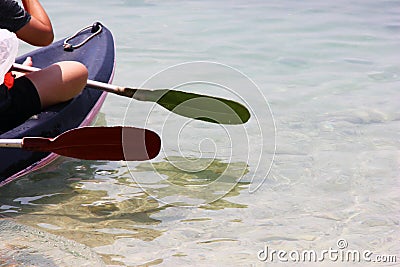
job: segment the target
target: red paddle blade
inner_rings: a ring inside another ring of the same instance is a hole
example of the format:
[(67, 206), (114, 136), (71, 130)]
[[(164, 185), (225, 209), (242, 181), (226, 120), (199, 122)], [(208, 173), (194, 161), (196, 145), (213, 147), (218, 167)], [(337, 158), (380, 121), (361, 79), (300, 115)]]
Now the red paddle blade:
[(33, 137), (27, 137), (23, 138), (23, 148), (29, 150), (44, 152), (52, 152), (64, 156), (88, 160), (105, 160), (116, 161), (120, 160), (137, 161), (149, 160), (157, 156), (161, 147), (161, 142), (160, 138), (157, 134), (150, 130), (132, 127), (119, 127), (84, 127), (70, 130), (60, 135), (53, 139)]

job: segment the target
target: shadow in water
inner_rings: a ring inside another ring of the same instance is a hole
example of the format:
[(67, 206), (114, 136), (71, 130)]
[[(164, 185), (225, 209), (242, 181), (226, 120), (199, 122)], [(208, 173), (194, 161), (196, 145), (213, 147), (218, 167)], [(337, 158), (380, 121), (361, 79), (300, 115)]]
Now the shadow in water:
[[(129, 179), (120, 170), (119, 164), (104, 162), (79, 161), (70, 159), (60, 159), (45, 169), (24, 177), (5, 186), (0, 189), (0, 214), (4, 217), (13, 217), (19, 222), (30, 226), (39, 227), (49, 232), (63, 236), (93, 247), (112, 243), (117, 237), (130, 237), (145, 240), (151, 240), (161, 235), (160, 231), (150, 229), (142, 226), (158, 224), (158, 220), (150, 218), (151, 214), (163, 209), (155, 200), (150, 198), (132, 183), (120, 182)], [(111, 196), (118, 188), (123, 195), (119, 200)]]
[[(191, 206), (190, 201), (185, 203), (184, 198), (202, 200), (200, 207), (206, 209), (245, 208), (246, 206), (226, 200), (224, 196), (237, 196), (242, 189), (249, 185), (239, 181), (238, 173), (242, 175), (248, 172), (247, 165), (242, 163), (228, 164), (214, 159), (207, 167), (198, 172), (189, 172), (181, 170), (171, 163), (182, 159), (177, 158), (155, 163), (140, 163), (133, 172), (135, 177), (161, 176), (167, 178), (157, 182), (145, 184), (139, 184), (133, 181), (128, 168), (120, 163), (84, 161), (63, 158), (58, 160), (46, 168), (33, 174), (29, 175), (0, 188), (0, 216), (13, 218), (19, 223), (39, 228), (48, 232), (68, 238), (91, 247), (96, 247), (113, 244), (118, 238), (129, 238), (150, 241), (164, 234), (155, 227), (163, 221), (152, 218), (153, 214), (158, 213), (174, 205)], [(177, 200), (170, 203), (166, 203), (158, 200), (168, 198)], [(201, 159), (197, 164), (205, 163)], [(231, 190), (221, 192), (227, 188)]]
[[(142, 163), (138, 165), (132, 170), (132, 174), (136, 182), (151, 196), (167, 204), (177, 206), (197, 206), (201, 208), (208, 209), (239, 208), (245, 208), (245, 205), (237, 204), (229, 201), (223, 198), (237, 196), (242, 189), (251, 183), (240, 181), (243, 176), (249, 172), (247, 163), (241, 162), (225, 163), (218, 159), (202, 158), (191, 159), (180, 157), (168, 157), (165, 161), (153, 163), (149, 162)], [(153, 179), (148, 179), (148, 173), (152, 175)], [(158, 180), (153, 178), (158, 176)]]

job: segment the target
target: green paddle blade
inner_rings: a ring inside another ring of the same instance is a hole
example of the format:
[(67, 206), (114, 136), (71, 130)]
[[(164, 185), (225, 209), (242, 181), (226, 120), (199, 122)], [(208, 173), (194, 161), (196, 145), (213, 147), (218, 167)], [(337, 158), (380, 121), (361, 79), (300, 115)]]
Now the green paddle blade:
[(248, 109), (241, 104), (231, 100), (192, 93), (176, 91), (167, 89), (149, 90), (138, 89), (133, 96), (133, 98), (141, 101), (148, 101), (157, 103), (168, 110), (175, 113), (186, 117), (213, 123), (224, 124), (242, 124), (248, 121), (250, 117)]

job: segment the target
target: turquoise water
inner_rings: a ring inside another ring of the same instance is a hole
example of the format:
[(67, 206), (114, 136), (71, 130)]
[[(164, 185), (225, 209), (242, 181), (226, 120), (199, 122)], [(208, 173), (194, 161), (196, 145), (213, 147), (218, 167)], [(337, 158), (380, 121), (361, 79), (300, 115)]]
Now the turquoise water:
[[(392, 1), (202, 1), (70, 1), (58, 2), (43, 0), (59, 39), (99, 19), (113, 31), (117, 45), (117, 65), (114, 83), (127, 86), (161, 87), (176, 86), (187, 81), (204, 81), (199, 85), (186, 85), (179, 89), (232, 98), (245, 103), (252, 111), (252, 119), (243, 126), (221, 126), (190, 121), (147, 103), (131, 102), (124, 98), (109, 94), (96, 124), (146, 126), (162, 135), (163, 149), (154, 161), (142, 163), (120, 163), (85, 161), (62, 158), (50, 166), (0, 189), (0, 211), (2, 215), (15, 217), (18, 221), (68, 238), (92, 247), (109, 266), (157, 265), (162, 266), (264, 266), (257, 253), (266, 247), (277, 250), (323, 250), (336, 247), (339, 239), (345, 239), (352, 250), (370, 250), (376, 255), (396, 255), (399, 262), (399, 199), (400, 130), (399, 91), (400, 1)], [(319, 265), (336, 264), (327, 259)], [(21, 53), (32, 48), (23, 45)], [(223, 86), (205, 84), (216, 81)]]

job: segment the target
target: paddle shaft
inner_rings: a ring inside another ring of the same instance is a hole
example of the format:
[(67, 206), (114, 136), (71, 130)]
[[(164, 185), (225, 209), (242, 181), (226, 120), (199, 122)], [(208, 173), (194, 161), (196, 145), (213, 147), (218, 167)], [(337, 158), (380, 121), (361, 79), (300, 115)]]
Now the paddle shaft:
[(22, 148), (23, 139), (0, 139), (0, 147), (7, 148)]

